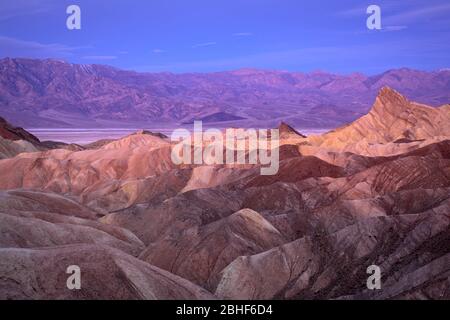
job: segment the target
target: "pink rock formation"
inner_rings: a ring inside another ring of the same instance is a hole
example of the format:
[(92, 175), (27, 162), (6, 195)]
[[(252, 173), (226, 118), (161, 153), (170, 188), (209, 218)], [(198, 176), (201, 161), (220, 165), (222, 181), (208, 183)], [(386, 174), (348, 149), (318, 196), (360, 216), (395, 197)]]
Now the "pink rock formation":
[[(275, 176), (261, 176), (258, 165), (178, 166), (172, 163), (170, 155), (172, 145), (165, 136), (143, 131), (114, 141), (102, 141), (82, 150), (59, 149), (20, 154), (0, 161), (0, 241), (0, 299), (383, 299), (449, 299), (450, 253), (450, 107), (434, 108), (412, 102), (390, 88), (383, 88), (368, 114), (344, 127), (319, 136), (304, 137), (286, 124), (281, 124), (280, 167)], [(255, 70), (242, 70), (230, 76), (269, 86), (279, 86), (288, 74), (277, 75)], [(84, 271), (83, 289), (75, 293), (65, 288), (66, 264), (78, 264)], [(338, 92), (342, 86), (351, 88), (360, 82), (358, 75), (351, 84), (326, 74), (316, 74), (308, 80), (318, 84), (326, 80), (325, 90)], [(369, 291), (366, 286), (367, 267), (374, 264), (382, 269), (382, 291)], [(368, 81), (377, 88), (382, 82), (396, 81), (392, 73), (388, 73)], [(101, 72), (105, 76), (118, 71), (90, 68), (76, 72)], [(411, 71), (400, 70), (401, 77), (411, 77)]]

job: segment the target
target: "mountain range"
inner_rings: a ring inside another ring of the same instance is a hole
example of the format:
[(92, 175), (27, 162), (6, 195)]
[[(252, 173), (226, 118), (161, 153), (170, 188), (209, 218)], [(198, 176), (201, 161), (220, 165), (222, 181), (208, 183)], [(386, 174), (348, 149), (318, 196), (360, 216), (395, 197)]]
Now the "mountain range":
[(198, 120), (218, 126), (263, 127), (276, 127), (282, 120), (297, 128), (334, 128), (354, 120), (365, 114), (381, 88), (387, 86), (399, 91), (410, 99), (437, 107), (450, 101), (450, 70), (443, 70), (430, 72), (407, 69), (394, 69), (378, 75), (368, 76), (359, 73), (340, 75), (323, 72), (306, 73), (248, 69), (224, 72), (179, 74), (165, 73), (142, 73), (117, 69), (103, 65), (78, 65), (50, 59), (42, 60), (5, 58), (0, 61), (0, 115), (17, 125), (30, 128), (76, 127), (81, 128), (116, 127), (147, 128), (180, 126)]

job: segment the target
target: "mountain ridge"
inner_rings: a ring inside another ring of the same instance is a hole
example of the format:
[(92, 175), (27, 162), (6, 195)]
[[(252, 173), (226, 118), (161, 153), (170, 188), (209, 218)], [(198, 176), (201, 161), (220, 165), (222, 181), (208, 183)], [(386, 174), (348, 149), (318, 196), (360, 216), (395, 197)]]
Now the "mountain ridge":
[[(332, 128), (353, 121), (368, 111), (380, 88), (387, 85), (403, 93), (410, 99), (435, 106), (440, 106), (450, 101), (450, 71), (421, 71), (403, 68), (391, 70), (376, 76), (357, 74), (341, 75), (322, 72), (310, 73), (249, 69), (208, 73), (143, 73), (119, 69), (105, 65), (78, 65), (51, 59), (44, 60), (4, 58), (0, 62), (0, 115), (12, 122), (23, 127), (149, 127), (160, 125), (174, 126), (200, 119), (207, 119), (219, 125), (232, 123), (248, 127), (273, 127), (284, 121), (300, 128)], [(222, 114), (229, 115), (225, 117), (214, 116)]]

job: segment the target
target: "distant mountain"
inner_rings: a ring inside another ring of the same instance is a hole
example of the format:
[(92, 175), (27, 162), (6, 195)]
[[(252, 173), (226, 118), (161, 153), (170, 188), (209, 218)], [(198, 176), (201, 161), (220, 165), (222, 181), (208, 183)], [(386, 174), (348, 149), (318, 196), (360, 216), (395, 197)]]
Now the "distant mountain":
[(331, 128), (355, 120), (368, 111), (380, 88), (388, 86), (405, 94), (409, 99), (434, 106), (442, 105), (450, 101), (450, 70), (427, 72), (408, 69), (390, 70), (382, 74), (369, 77), (361, 74), (339, 75), (321, 72), (307, 73), (246, 69), (228, 72), (179, 74), (163, 73), (143, 73), (121, 70), (101, 65), (76, 65), (57, 60), (6, 59), (0, 60), (0, 115), (19, 126), (30, 127), (149, 127), (189, 123), (197, 119), (203, 119), (210, 123), (228, 124), (232, 122), (240, 126), (266, 126), (274, 127), (284, 120), (295, 127), (312, 128)]

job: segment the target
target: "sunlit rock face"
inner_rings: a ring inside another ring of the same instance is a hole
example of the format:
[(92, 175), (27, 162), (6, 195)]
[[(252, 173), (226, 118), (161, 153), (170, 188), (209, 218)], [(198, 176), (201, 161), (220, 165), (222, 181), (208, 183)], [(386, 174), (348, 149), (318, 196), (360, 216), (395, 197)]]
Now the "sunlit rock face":
[[(429, 139), (446, 139), (450, 134), (450, 114), (448, 106), (435, 108), (409, 101), (395, 90), (385, 87), (381, 91), (369, 113), (347, 126), (340, 128), (321, 136), (311, 138), (312, 142), (322, 147), (365, 154), (381, 156), (395, 152), (401, 154), (403, 145), (415, 142), (420, 142)], [(389, 143), (394, 145), (389, 147)]]
[[(98, 142), (80, 149), (61, 148), (41, 150), (28, 142), (34, 149), (9, 154), (0, 163), (0, 298), (5, 299), (370, 299), (450, 299), (450, 108), (446, 105), (436, 108), (413, 102), (391, 88), (381, 88), (372, 108), (366, 115), (347, 125), (322, 135), (306, 137), (285, 123), (280, 125), (279, 170), (274, 176), (261, 176), (259, 165), (175, 165), (171, 159), (172, 141), (163, 135), (141, 131), (118, 140)], [(85, 273), (85, 287), (79, 291), (66, 290), (67, 265), (78, 264)], [(381, 290), (368, 290), (367, 285), (367, 267), (377, 265), (382, 273)], [(247, 71), (236, 74), (241, 77), (264, 77), (259, 73)], [(18, 142), (10, 137), (0, 141)], [(386, 73), (385, 80), (393, 81)]]

